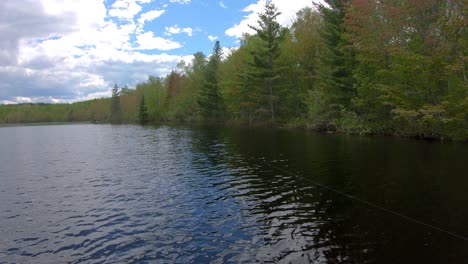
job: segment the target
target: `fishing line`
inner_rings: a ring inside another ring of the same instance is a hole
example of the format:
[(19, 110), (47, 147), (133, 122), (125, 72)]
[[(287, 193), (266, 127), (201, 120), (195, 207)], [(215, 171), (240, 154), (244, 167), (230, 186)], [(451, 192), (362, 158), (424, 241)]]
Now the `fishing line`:
[[(319, 183), (314, 181), (310, 182), (315, 185), (333, 192), (366, 205), (380, 210), (394, 215), (415, 223), (422, 225), (429, 228), (452, 236), (463, 240), (468, 241), (468, 237), (449, 231), (440, 227), (429, 224), (403, 214), (397, 212), (372, 203), (361, 199), (352, 195), (343, 192), (328, 186)], [(283, 172), (295, 177), (299, 177), (298, 175), (288, 171), (284, 169), (271, 164), (272, 163), (265, 163), (266, 165)]]

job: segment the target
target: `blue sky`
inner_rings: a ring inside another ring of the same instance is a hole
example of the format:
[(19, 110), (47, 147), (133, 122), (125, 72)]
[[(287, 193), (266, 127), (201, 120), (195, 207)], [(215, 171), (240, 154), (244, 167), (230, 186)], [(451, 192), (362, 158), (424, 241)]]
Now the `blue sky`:
[[(195, 52), (200, 51), (210, 55), (215, 40), (220, 41), (225, 53), (239, 45), (239, 39), (243, 33), (252, 33), (248, 25), (255, 25), (258, 18), (258, 13), (263, 11), (265, 0), (90, 0), (2, 0), (0, 4), (0, 78), (0, 103), (51, 102), (71, 102), (109, 96), (113, 85), (134, 87), (137, 83), (145, 80), (148, 75), (164, 76), (182, 60), (189, 62)], [(277, 20), (284, 26), (290, 25), (296, 12), (306, 6), (313, 6), (312, 0), (273, 0), (282, 14)]]
[[(154, 32), (154, 35), (163, 37), (176, 42), (182, 45), (182, 47), (170, 50), (166, 50), (166, 53), (176, 55), (184, 54), (189, 55), (199, 51), (210, 54), (215, 38), (223, 43), (224, 47), (234, 47), (238, 46), (238, 38), (226, 35), (224, 31), (240, 22), (245, 15), (245, 12), (240, 12), (247, 6), (258, 1), (244, 1), (226, 0), (224, 1), (193, 1), (180, 4), (167, 1), (155, 1), (141, 5), (142, 9), (140, 16), (149, 12), (156, 11), (161, 12), (160, 16), (150, 21), (145, 22), (143, 30)], [(115, 3), (114, 1), (106, 1), (106, 8), (110, 11)], [(116, 23), (125, 24), (126, 22), (116, 16), (111, 19)], [(159, 52), (156, 48), (152, 50), (144, 50), (143, 52), (149, 54), (155, 54)]]

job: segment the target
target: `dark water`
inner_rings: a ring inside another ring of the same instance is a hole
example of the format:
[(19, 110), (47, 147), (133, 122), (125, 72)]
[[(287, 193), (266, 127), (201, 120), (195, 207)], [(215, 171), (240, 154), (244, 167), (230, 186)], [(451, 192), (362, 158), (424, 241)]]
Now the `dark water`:
[(468, 241), (408, 220), (316, 185), (318, 183), (421, 221), (468, 237), (468, 146), (464, 144), (419, 142), (407, 140), (321, 135), (295, 131), (200, 128), (80, 125), (9, 127), (0, 128), (0, 263), (237, 263), (265, 262), (300, 263), (468, 263)]

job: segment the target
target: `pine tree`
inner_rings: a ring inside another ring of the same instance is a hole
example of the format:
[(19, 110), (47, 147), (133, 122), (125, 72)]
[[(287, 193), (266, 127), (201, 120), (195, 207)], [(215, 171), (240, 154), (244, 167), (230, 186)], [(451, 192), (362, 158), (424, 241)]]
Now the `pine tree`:
[(279, 68), (276, 63), (281, 54), (281, 51), (279, 45), (283, 35), (283, 30), (279, 23), (276, 21), (277, 17), (281, 14), (277, 9), (273, 2), (270, 0), (266, 2), (264, 12), (259, 15), (260, 19), (258, 21), (259, 27), (249, 26), (256, 31), (256, 34), (261, 41), (261, 46), (256, 50), (252, 51), (253, 61), (252, 66), (255, 72), (248, 74), (260, 81), (261, 85), (267, 87), (266, 95), (267, 94), (271, 117), (271, 121), (275, 123), (275, 108), (274, 103), (275, 99), (274, 92), (274, 80), (279, 77)]
[(330, 96), (334, 97), (334, 101), (346, 106), (350, 104), (350, 99), (356, 95), (353, 76), (354, 60), (354, 55), (350, 48), (350, 43), (345, 37), (345, 30), (344, 23), (346, 4), (347, 0), (325, 0), (328, 6), (323, 5), (319, 5), (319, 10), (323, 17), (324, 21), (324, 26), (321, 32), (321, 36), (327, 48), (327, 53), (322, 54), (321, 59), (322, 65), (326, 68), (321, 70), (322, 80), (324, 80), (328, 89)]
[(112, 89), (111, 108), (111, 123), (115, 123), (113, 124), (120, 123), (121, 121), (121, 116), (120, 97), (119, 89), (116, 83), (113, 89)]
[(140, 100), (139, 111), (139, 123), (142, 124), (142, 125), (147, 123), (148, 122), (148, 118), (147, 107), (145, 103), (145, 99), (144, 95), (142, 95)]
[(216, 41), (215, 45), (213, 49), (213, 53), (210, 57), (208, 64), (205, 71), (205, 76), (198, 100), (198, 102), (202, 110), (203, 117), (214, 118), (221, 118), (223, 114), (224, 110), (223, 102), (220, 93), (220, 87), (218, 73), (219, 68), (222, 58), (222, 50), (219, 41)]

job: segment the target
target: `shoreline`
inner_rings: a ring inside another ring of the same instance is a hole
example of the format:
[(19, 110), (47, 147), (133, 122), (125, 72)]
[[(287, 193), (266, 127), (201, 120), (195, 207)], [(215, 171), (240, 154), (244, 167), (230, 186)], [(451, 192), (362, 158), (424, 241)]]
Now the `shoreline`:
[(328, 131), (321, 129), (315, 129), (302, 123), (300, 124), (280, 123), (272, 124), (267, 122), (251, 124), (245, 121), (237, 120), (227, 120), (225, 121), (165, 121), (149, 122), (145, 124), (141, 124), (136, 122), (123, 122), (114, 124), (110, 122), (84, 121), (71, 121), (37, 122), (13, 123), (0, 123), (0, 128), (5, 127), (35, 126), (56, 125), (92, 124), (123, 125), (155, 126), (166, 125), (176, 126), (217, 127), (231, 128), (254, 129), (272, 129), (299, 131), (310, 132), (327, 135), (345, 135), (374, 138), (372, 137), (403, 139), (426, 142), (442, 143), (446, 142), (467, 143), (468, 140), (453, 140), (449, 138), (438, 136), (410, 135), (405, 135), (386, 133), (370, 133), (362, 134), (345, 132), (338, 129), (333, 131)]

